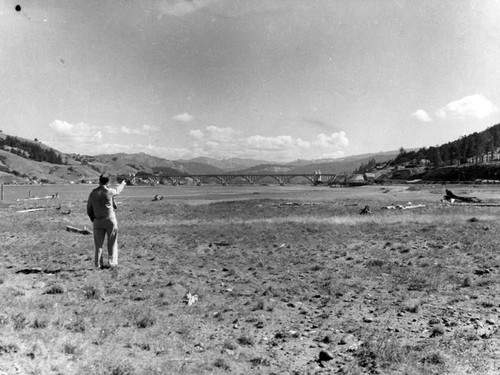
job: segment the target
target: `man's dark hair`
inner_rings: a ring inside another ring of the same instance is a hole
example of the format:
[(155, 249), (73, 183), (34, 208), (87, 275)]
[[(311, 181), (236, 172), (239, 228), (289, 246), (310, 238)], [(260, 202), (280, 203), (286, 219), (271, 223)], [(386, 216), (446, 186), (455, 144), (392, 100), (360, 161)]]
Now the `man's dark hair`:
[(101, 185), (106, 185), (110, 181), (109, 177), (105, 176), (106, 175), (101, 175), (99, 179), (100, 186)]

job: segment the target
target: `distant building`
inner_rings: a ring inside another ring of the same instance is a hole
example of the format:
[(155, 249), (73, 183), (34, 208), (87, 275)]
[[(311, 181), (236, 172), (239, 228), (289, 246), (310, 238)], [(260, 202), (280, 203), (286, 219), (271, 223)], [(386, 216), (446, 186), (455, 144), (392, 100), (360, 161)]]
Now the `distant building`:
[(374, 182), (376, 178), (376, 174), (374, 173), (368, 173), (368, 172), (364, 174), (364, 178), (366, 182), (371, 183), (373, 183)]
[(366, 182), (364, 176), (361, 174), (353, 174), (355, 175), (350, 175), (347, 179), (346, 183), (349, 185), (362, 185), (366, 184)]

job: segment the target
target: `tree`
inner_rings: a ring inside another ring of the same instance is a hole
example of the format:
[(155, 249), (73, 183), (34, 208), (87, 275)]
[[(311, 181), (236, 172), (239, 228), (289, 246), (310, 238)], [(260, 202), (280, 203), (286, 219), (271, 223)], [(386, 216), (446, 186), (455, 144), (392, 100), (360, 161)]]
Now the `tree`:
[(435, 147), (431, 147), (429, 150), (429, 159), (430, 161), (436, 168), (441, 166), (443, 162), (441, 158), (440, 152), (440, 148), (437, 146)]

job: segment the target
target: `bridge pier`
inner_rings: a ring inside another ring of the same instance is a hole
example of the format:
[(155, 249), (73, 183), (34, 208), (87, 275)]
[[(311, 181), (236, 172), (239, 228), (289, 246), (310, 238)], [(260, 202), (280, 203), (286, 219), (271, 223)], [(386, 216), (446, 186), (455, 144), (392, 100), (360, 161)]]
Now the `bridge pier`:
[(290, 177), (286, 175), (272, 175), (272, 177), (276, 179), (280, 185), (281, 186), (285, 186), (285, 185), (290, 179)]
[(241, 177), (245, 179), (251, 185), (253, 185), (260, 180), (263, 176), (253, 175), (242, 175)]

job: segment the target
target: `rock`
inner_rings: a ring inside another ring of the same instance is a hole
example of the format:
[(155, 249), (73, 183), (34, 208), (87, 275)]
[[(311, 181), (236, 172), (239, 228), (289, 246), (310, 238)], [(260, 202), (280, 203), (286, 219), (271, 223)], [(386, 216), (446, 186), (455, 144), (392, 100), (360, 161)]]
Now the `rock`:
[(292, 330), (291, 329), (288, 333), (290, 336), (295, 338), (299, 337), (299, 335), (298, 331)]
[(485, 339), (490, 339), (493, 334), (494, 333), (487, 328), (481, 328), (477, 330), (477, 334), (480, 338)]
[(483, 275), (488, 274), (490, 273), (489, 269), (477, 269), (473, 272), (477, 275)]
[(373, 322), (373, 318), (369, 317), (364, 317), (363, 320), (363, 322), (367, 323), (371, 323)]
[(36, 282), (33, 286), (34, 289), (43, 288), (47, 287), (46, 286), (46, 283), (41, 281), (37, 281), (39, 282)]
[(330, 352), (325, 350), (321, 350), (319, 354), (319, 361), (329, 361), (333, 359), (335, 357)]
[(342, 337), (339, 342), (339, 345), (346, 345), (350, 346), (356, 342), (355, 336), (351, 334), (347, 334)]
[(444, 335), (445, 331), (444, 327), (441, 325), (435, 325), (432, 329), (430, 336), (432, 338), (439, 336)]
[(322, 340), (322, 342), (327, 344), (332, 342), (332, 340), (330, 336), (328, 335), (326, 335)]
[(491, 325), (495, 325), (496, 323), (496, 321), (494, 319), (490, 318), (486, 320), (486, 323)]
[(428, 323), (430, 325), (435, 325), (440, 323), (442, 322), (438, 319), (434, 317), (430, 319)]

